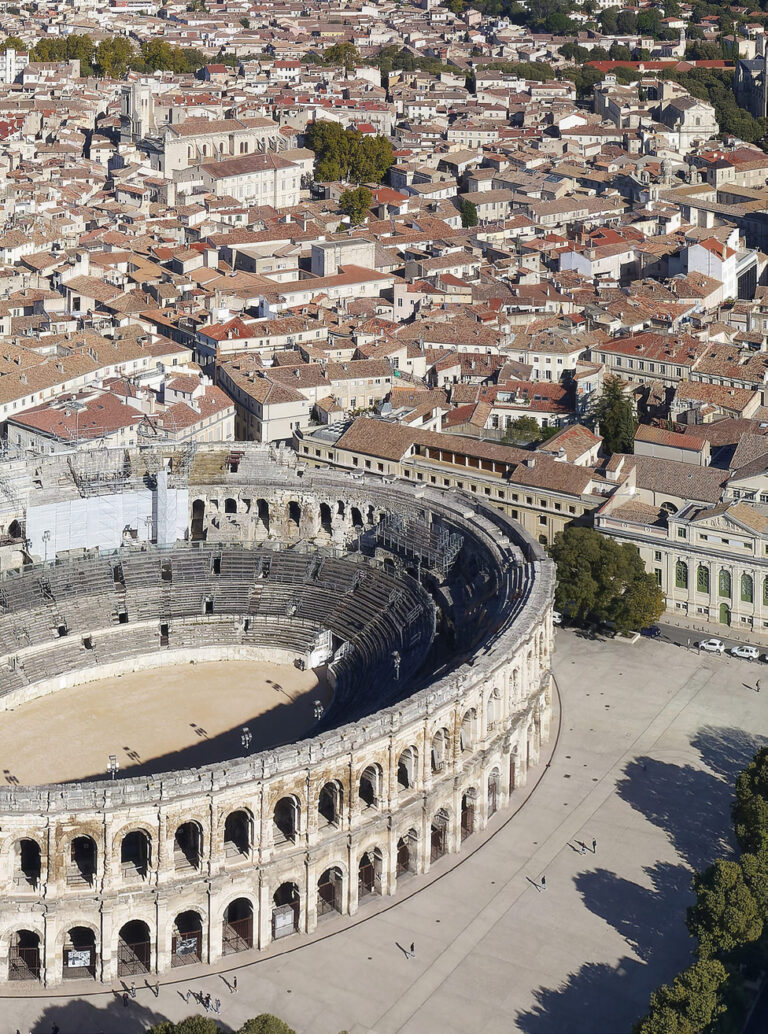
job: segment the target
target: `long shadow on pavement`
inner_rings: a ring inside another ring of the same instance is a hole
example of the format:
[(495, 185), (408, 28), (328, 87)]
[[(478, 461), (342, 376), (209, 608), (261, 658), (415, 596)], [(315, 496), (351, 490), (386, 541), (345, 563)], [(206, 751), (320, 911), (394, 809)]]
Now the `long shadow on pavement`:
[[(165, 1015), (148, 1006), (143, 1005), (140, 1000), (130, 1000), (128, 1005), (124, 1006), (121, 998), (116, 996), (104, 1007), (97, 1007), (86, 999), (73, 999), (67, 1002), (48, 1005), (31, 1029), (32, 1034), (49, 1034), (57, 1026), (62, 1034), (143, 1034), (147, 1028), (167, 1019)], [(213, 1016), (223, 1034), (232, 1034), (233, 1028), (222, 1022), (219, 1017)]]

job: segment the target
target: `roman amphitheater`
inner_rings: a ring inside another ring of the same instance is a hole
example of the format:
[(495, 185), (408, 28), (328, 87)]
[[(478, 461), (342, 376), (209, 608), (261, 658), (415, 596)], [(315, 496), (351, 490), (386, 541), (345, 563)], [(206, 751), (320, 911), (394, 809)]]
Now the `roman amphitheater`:
[[(367, 476), (342, 475), (301, 466), (293, 452), (252, 446), (80, 452), (64, 457), (8, 458), (0, 482), (0, 704), (9, 725), (44, 705), (54, 717), (35, 735), (15, 733), (2, 742), (5, 784), (0, 790), (0, 979), (50, 986), (75, 978), (109, 982), (263, 949), (275, 939), (311, 933), (331, 914), (354, 915), (375, 895), (396, 895), (402, 880), (418, 880), (442, 854), (456, 853), (524, 783), (549, 732), (554, 570), (542, 549), (519, 526), (475, 496)], [(170, 716), (212, 661), (233, 675), (205, 686), (221, 727), (193, 754), (194, 722), (187, 743), (168, 738), (167, 750), (141, 744), (138, 689), (158, 697)], [(232, 712), (226, 702), (259, 666), (303, 680), (278, 729), (268, 705)], [(91, 705), (70, 703), (95, 680), (112, 680), (115, 694), (82, 736), (63, 731), (65, 714), (84, 720)], [(102, 764), (72, 769), (73, 756), (103, 745)], [(162, 695), (163, 678), (184, 664), (181, 692)], [(136, 749), (107, 765), (108, 744), (125, 741)], [(150, 771), (137, 762), (146, 750), (155, 756)]]

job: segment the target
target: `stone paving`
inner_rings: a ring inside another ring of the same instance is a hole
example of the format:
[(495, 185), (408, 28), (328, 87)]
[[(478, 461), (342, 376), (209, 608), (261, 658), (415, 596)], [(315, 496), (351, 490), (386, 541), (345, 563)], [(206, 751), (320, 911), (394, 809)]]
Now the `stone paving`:
[[(732, 781), (759, 744), (758, 731), (768, 729), (768, 692), (754, 692), (763, 666), (718, 656), (702, 656), (662, 642), (590, 641), (571, 631), (559, 631), (555, 667), (562, 698), (561, 726), (551, 763), (514, 815), (508, 811), (495, 816), (485, 836), (468, 841), (469, 857), (440, 860), (426, 882), (414, 879), (403, 889), (404, 899), (378, 899), (378, 913), (361, 911), (354, 926), (341, 918), (322, 925), (313, 941), (298, 938), (278, 944), (279, 951), (238, 969), (238, 994), (228, 991), (234, 970), (211, 974), (196, 968), (170, 974), (157, 993), (139, 986), (136, 1000), (125, 1009), (117, 996), (84, 984), (35, 999), (17, 997), (0, 1000), (0, 1034), (31, 1031), (48, 1034), (55, 1022), (63, 1034), (135, 1034), (161, 1018), (179, 1019), (202, 1008), (184, 999), (189, 988), (221, 998), (221, 1028), (235, 1031), (245, 1018), (267, 1010), (283, 1017), (302, 1034), (531, 1034), (626, 1034), (646, 1006), (650, 990), (688, 962), (691, 945), (684, 926), (684, 910), (691, 901), (690, 873), (727, 849)], [(400, 947), (415, 943), (415, 958), (408, 959)]]

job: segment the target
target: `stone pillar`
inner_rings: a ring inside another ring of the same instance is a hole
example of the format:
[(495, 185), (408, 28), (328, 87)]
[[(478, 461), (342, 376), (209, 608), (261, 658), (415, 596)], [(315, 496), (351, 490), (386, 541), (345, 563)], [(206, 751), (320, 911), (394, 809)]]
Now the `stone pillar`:
[(358, 877), (357, 846), (351, 837), (348, 846), (349, 887), (349, 902), (348, 915), (355, 915), (358, 910)]
[(167, 901), (162, 899), (158, 896), (156, 907), (156, 972), (161, 973), (171, 970), (171, 949), (172, 933), (171, 929), (174, 917)]
[(264, 877), (264, 873), (260, 870), (259, 877), (258, 899), (259, 903), (258, 914), (258, 930), (257, 945), (259, 949), (263, 949), (271, 943), (272, 935), (272, 904), (268, 884)]
[(49, 906), (44, 909), (42, 917), (43, 927), (40, 949), (40, 960), (41, 968), (40, 979), (42, 984), (47, 987), (61, 983), (62, 979), (62, 953), (57, 951), (57, 937), (60, 927), (60, 923), (55, 908)]
[(99, 953), (99, 964), (97, 968), (97, 977), (100, 973), (101, 982), (113, 982), (117, 977), (117, 951), (113, 956), (112, 949), (113, 939), (115, 927), (113, 907), (106, 907), (103, 901), (100, 908), (100, 934), (97, 949)]
[(305, 883), (306, 887), (305, 896), (305, 922), (303, 928), (307, 933), (311, 933), (317, 928), (317, 886), (319, 873), (317, 871), (317, 857), (308, 853), (305, 858)]

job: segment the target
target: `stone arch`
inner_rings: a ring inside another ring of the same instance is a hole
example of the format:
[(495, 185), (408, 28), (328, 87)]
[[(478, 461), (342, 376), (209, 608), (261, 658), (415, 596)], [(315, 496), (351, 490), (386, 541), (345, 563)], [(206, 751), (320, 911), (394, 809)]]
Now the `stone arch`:
[(135, 919), (127, 922), (120, 927), (117, 934), (117, 971), (118, 977), (133, 976), (151, 972), (152, 966), (152, 937), (150, 925), (143, 920)]
[(78, 834), (71, 838), (69, 843), (67, 865), (67, 884), (72, 885), (83, 883), (92, 885), (96, 877), (98, 857), (98, 849), (95, 839), (87, 834)]
[(145, 828), (137, 828), (123, 832), (120, 842), (120, 858), (121, 872), (124, 879), (145, 879), (152, 864), (152, 836)]
[(255, 912), (253, 903), (248, 897), (240, 896), (230, 901), (224, 908), (222, 922), (222, 954), (227, 955), (251, 949), (254, 944), (254, 916)]
[(188, 820), (178, 826), (174, 834), (173, 850), (174, 866), (177, 872), (192, 869), (199, 869), (201, 865), (203, 852), (203, 832), (202, 825), (196, 820)]
[(431, 767), (431, 773), (436, 774), (442, 773), (450, 759), (450, 751), (451, 739), (450, 734), (447, 728), (443, 727), (435, 732), (432, 738), (430, 755)]
[(295, 794), (289, 794), (280, 798), (276, 803), (273, 810), (273, 835), (274, 843), (295, 842), (300, 832), (301, 820), (301, 802)]
[(473, 787), (469, 787), (463, 792), (461, 800), (461, 840), (462, 842), (475, 831), (475, 811), (477, 799), (477, 790)]
[(344, 793), (342, 783), (338, 780), (330, 780), (321, 787), (318, 797), (318, 816), (320, 829), (326, 826), (340, 826), (343, 819)]
[(20, 980), (25, 981), (30, 980), (39, 982), (41, 967), (41, 955), (42, 937), (39, 931), (25, 927), (13, 931), (9, 938), (8, 965), (8, 979), (13, 981)]
[(358, 795), (363, 807), (369, 807), (378, 808), (383, 797), (383, 771), (381, 765), (375, 763), (366, 767), (361, 774), (358, 786)]
[(688, 564), (681, 559), (678, 559), (675, 568), (675, 584), (677, 588), (688, 589)]
[(487, 816), (489, 817), (497, 811), (500, 805), (501, 787), (501, 774), (498, 767), (494, 767), (488, 777), (487, 790)]
[(344, 871), (339, 864), (330, 866), (323, 871), (318, 880), (317, 887), (317, 913), (318, 917), (333, 913), (344, 914)]
[(319, 508), (320, 527), (322, 531), (329, 535), (332, 535), (332, 514), (330, 506), (327, 502), (321, 502)]
[(742, 602), (752, 603), (754, 600), (754, 581), (751, 575), (747, 573), (742, 573), (740, 581), (740, 597)]
[(487, 727), (488, 731), (493, 731), (499, 726), (502, 720), (502, 703), (501, 694), (498, 688), (493, 688), (488, 695), (486, 706)]
[(397, 782), (398, 790), (413, 790), (418, 782), (418, 750), (416, 746), (412, 745), (403, 750), (398, 758), (397, 767)]
[(373, 847), (363, 852), (360, 856), (358, 862), (358, 899), (374, 894), (381, 894), (383, 879), (383, 853), (379, 847)]
[(257, 514), (258, 520), (268, 534), (269, 533), (270, 527), (270, 515), (269, 504), (267, 500), (260, 497), (257, 501)]
[(460, 734), (460, 749), (462, 753), (470, 751), (476, 743), (478, 738), (478, 725), (477, 712), (475, 708), (471, 707), (465, 713), (462, 719)]
[(342, 520), (345, 518), (346, 509), (344, 501), (338, 499), (336, 512), (338, 517)]
[(288, 524), (299, 528), (301, 523), (302, 508), (299, 502), (295, 500), (289, 500), (287, 510)]
[(42, 851), (40, 843), (34, 837), (20, 837), (11, 843), (9, 853), (11, 868), (11, 878), (15, 886), (20, 887), (29, 886), (36, 890), (40, 880), (42, 871)]
[(238, 506), (236, 498), (231, 497), (227, 497), (224, 502), (224, 513), (229, 515), (233, 515), (237, 514), (238, 510)]
[(363, 518), (360, 509), (356, 506), (351, 506), (351, 519), (353, 527), (358, 528), (363, 528)]
[(273, 894), (273, 938), (277, 939), (295, 932), (299, 930), (301, 904), (301, 896), (298, 883), (289, 880), (280, 884)]
[(448, 833), (450, 822), (450, 815), (448, 811), (445, 807), (441, 807), (435, 812), (430, 825), (430, 861), (433, 863), (448, 852)]
[(190, 529), (190, 536), (193, 541), (200, 541), (204, 540), (206, 536), (205, 529), (205, 517), (206, 505), (204, 500), (199, 498), (193, 501), (192, 508), (192, 517)]
[(98, 932), (97, 928), (91, 924), (85, 922), (81, 922), (76, 925), (69, 926), (64, 933), (62, 951), (62, 974), (64, 979), (95, 979), (96, 971)]
[(23, 532), (22, 523), (17, 519), (13, 519), (8, 526), (8, 534), (11, 539), (18, 539), (23, 537)]
[(710, 576), (709, 567), (703, 564), (699, 564), (697, 569), (696, 582), (696, 588), (698, 592), (709, 594), (710, 588)]
[(417, 872), (417, 856), (419, 836), (416, 828), (412, 828), (398, 838), (396, 850), (396, 874), (398, 878)]
[(201, 962), (203, 958), (203, 938), (204, 914), (196, 908), (192, 907), (177, 914), (171, 924), (171, 963), (173, 967)]
[(253, 817), (249, 809), (236, 809), (227, 815), (224, 822), (223, 841), (224, 851), (226, 858), (245, 857), (249, 855), (253, 841)]

